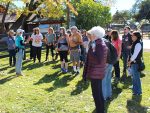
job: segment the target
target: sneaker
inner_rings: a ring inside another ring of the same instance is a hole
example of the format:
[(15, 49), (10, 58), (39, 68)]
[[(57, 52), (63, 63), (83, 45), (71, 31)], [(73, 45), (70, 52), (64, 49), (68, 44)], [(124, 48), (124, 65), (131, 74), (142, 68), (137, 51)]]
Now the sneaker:
[(65, 69), (65, 73), (69, 72), (67, 71), (69, 70)]
[(63, 68), (60, 69), (62, 70), (60, 71), (65, 72), (65, 69)]

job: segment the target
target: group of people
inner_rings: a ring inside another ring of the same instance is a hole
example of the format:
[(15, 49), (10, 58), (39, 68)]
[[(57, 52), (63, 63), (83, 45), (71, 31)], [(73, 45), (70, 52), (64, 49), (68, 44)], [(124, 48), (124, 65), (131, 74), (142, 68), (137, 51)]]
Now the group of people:
[[(119, 63), (121, 58), (123, 61), (123, 77), (125, 81), (127, 76), (132, 75), (132, 82), (133, 86), (132, 90), (134, 95), (141, 95), (142, 93), (140, 77), (140, 72), (139, 67), (141, 63), (141, 60), (143, 52), (142, 44), (141, 40), (142, 38), (140, 32), (136, 31), (132, 33), (130, 31), (130, 27), (126, 26), (124, 29), (124, 34), (121, 38), (117, 30), (113, 30), (109, 29), (105, 31), (102, 27), (98, 26), (92, 28), (88, 31), (84, 30), (78, 30), (77, 26), (73, 26), (68, 30), (66, 30), (65, 27), (61, 27), (57, 35), (52, 27), (48, 27), (48, 32), (44, 35), (40, 33), (40, 29), (37, 27), (33, 29), (33, 34), (26, 39), (23, 36), (25, 30), (19, 29), (16, 32), (16, 36), (13, 30), (8, 31), (8, 36), (0, 40), (0, 42), (6, 42), (8, 46), (9, 56), (9, 62), (10, 66), (16, 66), (16, 75), (23, 75), (21, 71), (23, 58), (24, 57), (25, 47), (29, 42), (30, 46), (30, 59), (33, 59), (34, 64), (37, 58), (40, 63), (41, 61), (41, 51), (44, 42), (46, 46), (46, 56), (45, 61), (49, 60), (49, 51), (51, 51), (52, 60), (56, 60), (57, 57), (60, 56), (60, 68), (63, 73), (68, 73), (68, 55), (70, 55), (70, 60), (72, 63), (73, 68), (73, 72), (80, 73), (80, 66), (81, 62), (84, 66), (83, 75), (83, 80), (85, 81), (90, 78), (92, 91), (97, 113), (104, 113), (104, 104), (105, 100), (109, 100), (112, 96), (112, 92), (111, 79), (113, 74), (112, 71), (114, 66), (115, 78), (117, 82), (121, 79), (120, 72), (120, 67)], [(128, 67), (131, 71), (127, 75), (127, 71)], [(56, 59), (55, 57), (56, 54)]]

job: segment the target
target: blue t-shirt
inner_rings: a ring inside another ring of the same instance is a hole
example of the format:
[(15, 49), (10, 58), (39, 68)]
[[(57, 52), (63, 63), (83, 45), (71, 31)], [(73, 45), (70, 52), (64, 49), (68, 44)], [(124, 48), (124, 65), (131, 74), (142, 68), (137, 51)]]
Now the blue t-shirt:
[(15, 37), (6, 37), (1, 40), (5, 42), (6, 42), (7, 46), (8, 46), (8, 50), (14, 50), (16, 46), (15, 45)]
[(16, 40), (15, 41), (16, 47), (18, 47), (20, 49), (24, 49), (24, 45), (21, 44), (21, 41), (24, 42), (24, 38), (21, 36), (16, 36)]

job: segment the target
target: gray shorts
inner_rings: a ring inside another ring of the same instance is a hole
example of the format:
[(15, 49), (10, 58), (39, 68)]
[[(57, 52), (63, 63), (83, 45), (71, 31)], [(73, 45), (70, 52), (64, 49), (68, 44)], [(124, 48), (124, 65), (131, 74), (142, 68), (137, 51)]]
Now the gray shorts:
[(80, 60), (80, 52), (77, 48), (76, 50), (70, 50), (71, 54), (70, 52), (70, 60), (73, 62), (79, 62)]

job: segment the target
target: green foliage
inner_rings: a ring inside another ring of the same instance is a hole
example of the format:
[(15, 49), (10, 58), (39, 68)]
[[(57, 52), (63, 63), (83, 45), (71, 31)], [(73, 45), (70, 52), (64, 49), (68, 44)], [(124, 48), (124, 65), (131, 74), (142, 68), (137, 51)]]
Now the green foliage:
[(131, 20), (132, 17), (131, 14), (129, 10), (124, 10), (122, 11), (118, 11), (113, 15), (112, 22), (115, 23), (122, 24), (128, 20)]
[(105, 27), (111, 20), (110, 8), (106, 6), (104, 6), (100, 3), (93, 2), (93, 0), (81, 0), (80, 3), (77, 3), (77, 11), (79, 15), (77, 16), (76, 17), (77, 26), (80, 28), (89, 29), (94, 26), (100, 26)]
[(145, 19), (149, 20), (150, 23), (150, 0), (143, 0), (139, 5), (139, 10), (137, 14), (134, 15), (136, 16), (134, 16), (137, 21), (142, 21), (140, 20)]

